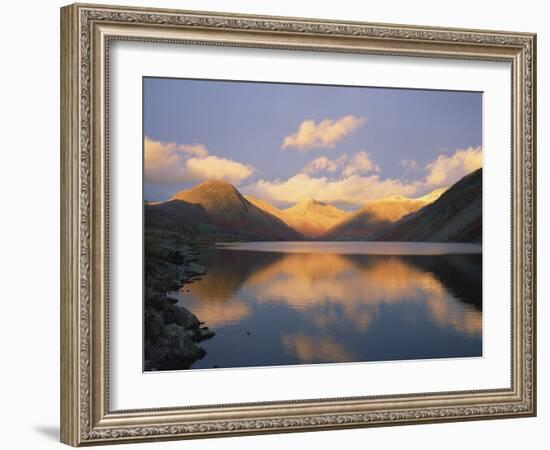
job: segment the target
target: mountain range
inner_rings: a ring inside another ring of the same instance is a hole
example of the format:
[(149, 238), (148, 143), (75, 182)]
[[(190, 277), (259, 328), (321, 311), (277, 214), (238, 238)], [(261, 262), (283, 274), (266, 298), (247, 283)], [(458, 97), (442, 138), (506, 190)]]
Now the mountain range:
[(392, 224), (377, 234), (370, 236), (371, 240), (386, 241), (416, 241), (439, 242), (481, 242), (482, 238), (482, 169), (478, 169), (461, 179), (446, 191), (434, 202)]
[(438, 189), (422, 197), (414, 198), (395, 196), (367, 202), (355, 212), (346, 211), (329, 204), (308, 198), (286, 209), (280, 209), (266, 201), (249, 196), (244, 196), (231, 184), (223, 181), (213, 180), (206, 181), (190, 189), (178, 192), (170, 201), (157, 203), (147, 202), (145, 206), (145, 227), (162, 228), (174, 231), (186, 227), (198, 232), (227, 233), (255, 240), (300, 240), (304, 239), (331, 240), (431, 241), (448, 242), (481, 242), (481, 183), (482, 173), (480, 168), (460, 180), (448, 189)]
[(324, 233), (323, 238), (328, 239), (356, 238), (367, 236), (381, 231), (405, 216), (417, 211), (423, 207), (437, 200), (445, 190), (445, 187), (434, 191), (420, 198), (409, 198), (402, 196), (394, 196), (376, 200), (369, 202), (357, 211), (344, 219)]
[(180, 226), (194, 227), (210, 233), (220, 232), (237, 234), (248, 238), (264, 240), (302, 240), (302, 235), (290, 227), (281, 220), (250, 203), (236, 188), (227, 182), (215, 180), (208, 180), (188, 190), (180, 191), (169, 202), (145, 205), (145, 211), (146, 225), (177, 231)]
[(318, 201), (312, 198), (307, 198), (286, 209), (281, 210), (263, 200), (259, 200), (250, 196), (246, 196), (248, 200), (259, 208), (274, 215), (282, 220), (288, 225), (308, 238), (315, 238), (322, 235), (331, 228), (352, 214), (351, 212), (339, 209), (332, 205)]

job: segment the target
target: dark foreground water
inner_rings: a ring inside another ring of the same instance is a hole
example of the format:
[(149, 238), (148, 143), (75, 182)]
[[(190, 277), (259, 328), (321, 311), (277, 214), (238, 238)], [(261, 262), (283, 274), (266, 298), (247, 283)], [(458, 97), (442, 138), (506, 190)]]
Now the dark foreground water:
[(191, 368), (236, 367), (460, 357), (482, 356), (482, 260), (480, 246), (465, 244), (426, 244), (350, 242), (336, 243), (305, 242), (230, 244), (207, 249), (200, 258), (209, 271), (202, 279), (173, 294), (181, 305), (192, 311), (216, 333), (216, 337), (201, 343), (208, 354)]

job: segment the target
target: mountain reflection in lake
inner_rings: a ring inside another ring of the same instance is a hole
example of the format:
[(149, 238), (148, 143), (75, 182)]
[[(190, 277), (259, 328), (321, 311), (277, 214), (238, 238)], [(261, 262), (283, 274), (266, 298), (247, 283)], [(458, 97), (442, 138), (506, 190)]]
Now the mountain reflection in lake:
[(234, 367), (346, 362), (482, 356), (481, 253), (466, 253), (465, 248), (448, 243), (446, 253), (412, 255), (410, 249), (399, 254), (397, 242), (388, 254), (368, 254), (370, 243), (349, 242), (339, 244), (344, 251), (324, 253), (318, 243), (310, 242), (311, 252), (287, 252), (283, 245), (278, 253), (270, 242), (269, 251), (235, 249), (235, 245), (204, 250), (201, 259), (209, 270), (202, 280), (186, 286), (172, 295), (216, 332), (215, 338), (201, 343), (208, 354), (191, 368)]

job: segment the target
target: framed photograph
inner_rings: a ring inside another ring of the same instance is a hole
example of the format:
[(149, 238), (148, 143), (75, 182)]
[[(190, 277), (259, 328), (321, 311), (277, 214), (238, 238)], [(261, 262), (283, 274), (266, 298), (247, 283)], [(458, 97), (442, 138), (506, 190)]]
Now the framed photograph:
[(61, 9), (61, 160), (62, 166), (61, 441), (74, 446), (142, 441), (531, 416), (536, 415), (535, 288), (536, 235), (535, 146), (536, 35), (529, 33), (442, 28), (74, 4)]

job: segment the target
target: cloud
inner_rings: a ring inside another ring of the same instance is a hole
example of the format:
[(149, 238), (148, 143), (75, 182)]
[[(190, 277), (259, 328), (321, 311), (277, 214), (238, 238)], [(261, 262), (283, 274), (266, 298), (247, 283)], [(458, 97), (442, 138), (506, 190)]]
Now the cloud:
[(317, 362), (343, 362), (356, 361), (359, 357), (353, 354), (347, 347), (335, 341), (329, 337), (325, 337), (318, 339), (314, 339), (309, 336), (302, 334), (283, 334), (282, 341), (286, 351), (291, 353), (296, 356), (301, 364), (307, 364)]
[[(450, 156), (440, 155), (422, 169), (417, 168), (419, 172), (417, 179), (410, 181), (388, 178), (383, 178), (379, 175), (380, 169), (366, 152), (359, 152), (349, 157), (332, 160), (323, 157), (310, 161), (301, 172), (287, 179), (267, 180), (260, 180), (255, 183), (242, 187), (245, 192), (256, 197), (264, 199), (279, 205), (293, 204), (309, 196), (328, 203), (336, 203), (360, 206), (369, 201), (396, 195), (412, 197), (425, 194), (439, 187), (449, 187), (464, 176), (482, 166), (482, 152), (481, 147), (465, 149), (458, 149)], [(334, 176), (341, 165), (344, 165), (340, 179)], [(315, 174), (323, 170), (331, 176), (320, 176)]]
[(211, 179), (222, 179), (230, 182), (234, 184), (238, 184), (250, 176), (253, 172), (252, 166), (244, 164), (227, 159), (211, 155), (204, 158), (192, 158), (186, 161), (186, 172), (193, 178), (198, 180)]
[(358, 128), (365, 122), (364, 118), (357, 117), (353, 115), (348, 115), (335, 120), (331, 119), (325, 119), (317, 124), (312, 120), (303, 121), (300, 125), (298, 131), (284, 138), (281, 148), (284, 149), (294, 148), (300, 151), (306, 151), (317, 148), (333, 148), (337, 142), (350, 134)]
[(350, 159), (347, 165), (344, 169), (342, 173), (343, 176), (346, 177), (356, 174), (363, 174), (371, 172), (380, 172), (380, 167), (372, 161), (371, 157), (366, 151), (361, 151), (354, 154)]
[(306, 165), (302, 170), (302, 172), (312, 175), (321, 172), (325, 172), (334, 173), (338, 170), (343, 167), (343, 169), (341, 173), (343, 177), (348, 177), (355, 174), (366, 174), (372, 172), (380, 172), (380, 167), (374, 163), (370, 155), (365, 151), (360, 151), (348, 157), (346, 153), (335, 159), (330, 159), (326, 157), (320, 157), (310, 161)]
[(253, 167), (232, 160), (210, 155), (206, 147), (202, 144), (178, 144), (174, 142), (162, 142), (145, 137), (144, 144), (144, 162), (145, 182), (152, 184), (162, 184), (167, 185), (179, 183), (199, 181), (211, 178), (218, 179), (223, 179), (232, 183), (237, 184), (250, 176), (254, 171)]
[(343, 154), (340, 158), (333, 160), (326, 157), (320, 157), (313, 160), (309, 161), (303, 169), (303, 173), (314, 174), (320, 172), (336, 172), (343, 162), (347, 159), (347, 155)]
[(200, 145), (183, 145), (172, 142), (163, 142), (151, 139), (146, 136), (144, 140), (144, 160), (145, 178), (146, 182), (157, 184), (169, 184), (178, 182), (184, 175), (182, 168), (184, 167), (186, 159), (192, 156), (196, 156), (201, 153), (206, 156), (208, 153), (205, 147)]
[(399, 180), (393, 179), (382, 179), (377, 175), (364, 176), (354, 175), (341, 179), (332, 179), (325, 177), (313, 177), (305, 173), (299, 173), (286, 180), (277, 180), (273, 181), (261, 180), (251, 185), (246, 186), (242, 189), (251, 195), (277, 203), (289, 204), (294, 203), (309, 197), (329, 203), (341, 203), (353, 205), (362, 205), (367, 201), (394, 195), (414, 195), (418, 189), (418, 183), (403, 183)]
[(181, 144), (180, 147), (183, 151), (184, 153), (198, 157), (204, 157), (208, 156), (208, 152), (206, 147), (202, 144), (191, 144), (193, 145), (185, 144)]
[(482, 167), (482, 152), (481, 145), (477, 147), (470, 147), (466, 149), (457, 149), (454, 154), (450, 156), (444, 155), (439, 156), (425, 167), (427, 174), (425, 180), (426, 186), (447, 186), (451, 185), (467, 174), (481, 167)]

